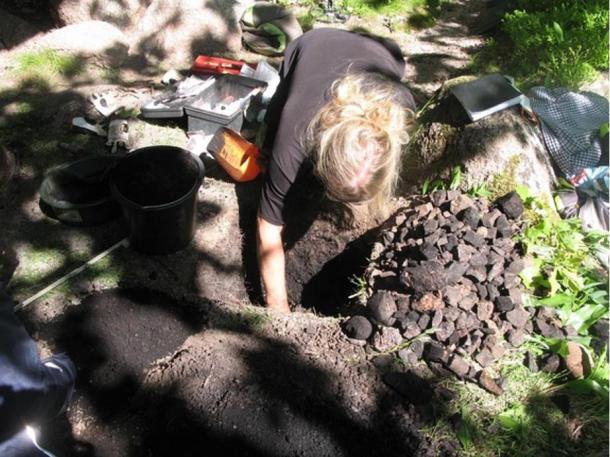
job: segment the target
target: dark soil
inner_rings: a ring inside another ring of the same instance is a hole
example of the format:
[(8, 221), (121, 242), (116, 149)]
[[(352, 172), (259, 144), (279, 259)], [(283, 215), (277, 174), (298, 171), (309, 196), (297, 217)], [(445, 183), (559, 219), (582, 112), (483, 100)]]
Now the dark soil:
[[(362, 348), (347, 342), (335, 322), (305, 315), (273, 319), (239, 310), (204, 303), (186, 308), (161, 294), (135, 290), (110, 290), (90, 296), (40, 332), (41, 339), (57, 341), (52, 350), (65, 350), (78, 366), (78, 376), (75, 397), (66, 417), (55, 420), (44, 428), (43, 442), (59, 455), (132, 456), (218, 456), (237, 455), (260, 456), (373, 456), (400, 455), (427, 456), (438, 452), (454, 456), (454, 447), (450, 442), (430, 443), (417, 431), (424, 423), (420, 411), (425, 412), (428, 405), (414, 405), (402, 397), (403, 375), (395, 374), (396, 381), (391, 390), (382, 383), (380, 374), (370, 366)], [(430, 401), (434, 393), (434, 380), (409, 372), (409, 389), (416, 398), (425, 393)]]

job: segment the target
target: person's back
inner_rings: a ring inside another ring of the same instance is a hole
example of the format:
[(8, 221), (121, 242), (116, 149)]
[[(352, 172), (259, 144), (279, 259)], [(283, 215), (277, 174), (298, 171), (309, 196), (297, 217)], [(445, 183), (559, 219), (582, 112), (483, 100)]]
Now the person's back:
[(257, 228), (259, 264), (268, 307), (289, 312), (286, 295), (282, 234), (285, 221), (285, 199), (303, 168), (310, 167), (331, 199), (350, 204), (365, 202), (370, 207), (379, 211), (392, 196), (398, 177), (402, 145), (408, 140), (406, 126), (413, 113), (415, 103), (408, 89), (400, 83), (404, 68), (404, 62), (399, 47), (394, 43), (380, 38), (332, 29), (316, 29), (305, 34), (289, 45), (280, 73), (282, 79), (270, 104), (266, 118), (267, 133), (262, 150), (270, 150), (270, 162), (261, 195)]

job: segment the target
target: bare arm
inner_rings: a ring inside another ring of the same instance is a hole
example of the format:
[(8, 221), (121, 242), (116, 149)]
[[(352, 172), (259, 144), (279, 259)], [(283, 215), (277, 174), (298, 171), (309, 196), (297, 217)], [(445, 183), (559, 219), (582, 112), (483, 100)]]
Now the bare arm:
[(265, 294), (266, 303), (268, 308), (282, 312), (290, 312), (288, 304), (285, 279), (285, 257), (282, 242), (282, 232), (283, 226), (273, 225), (258, 215), (257, 222), (257, 249), (260, 272)]

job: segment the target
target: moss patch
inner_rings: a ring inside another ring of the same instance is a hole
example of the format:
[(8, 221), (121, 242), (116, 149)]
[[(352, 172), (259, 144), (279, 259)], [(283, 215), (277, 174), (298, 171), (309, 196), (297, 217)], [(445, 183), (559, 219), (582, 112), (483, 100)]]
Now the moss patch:
[(517, 170), (521, 162), (519, 155), (515, 154), (509, 160), (505, 170), (504, 171), (493, 176), (487, 189), (490, 193), (489, 200), (494, 200), (510, 192), (515, 190), (518, 184), (516, 176)]

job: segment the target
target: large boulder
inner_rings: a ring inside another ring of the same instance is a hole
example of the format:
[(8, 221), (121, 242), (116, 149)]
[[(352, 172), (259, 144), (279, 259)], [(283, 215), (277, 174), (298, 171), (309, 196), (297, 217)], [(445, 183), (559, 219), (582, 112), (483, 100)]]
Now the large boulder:
[(95, 0), (52, 0), (51, 4), (56, 21), (59, 25), (67, 25), (94, 20), (107, 22), (117, 27), (123, 31), (129, 30), (141, 17), (146, 9), (145, 2), (138, 0), (109, 0), (105, 1)]
[(213, 54), (221, 52), (238, 52), (241, 48), (241, 31), (238, 22), (247, 4), (252, 3), (251, 0), (232, 2), (222, 2), (210, 0), (153, 0), (131, 33), (131, 41), (130, 54), (139, 57), (152, 64), (163, 62), (175, 65), (190, 63), (197, 54)]
[(94, 57), (103, 63), (113, 66), (120, 66), (128, 56), (129, 43), (127, 38), (123, 32), (111, 24), (100, 21), (87, 21), (66, 26), (48, 33), (35, 42), (35, 47), (40, 48), (47, 48), (70, 53), (85, 58)]
[(440, 93), (438, 100), (428, 112), (423, 115), (420, 127), (410, 143), (406, 157), (403, 173), (403, 192), (418, 192), (424, 179), (447, 179), (451, 173), (451, 169), (457, 166), (462, 166), (461, 189), (466, 190), (483, 183), (498, 194), (509, 192), (517, 184), (527, 185), (535, 194), (549, 195), (556, 180), (549, 154), (546, 149), (537, 126), (522, 116), (518, 108), (510, 108), (486, 117), (476, 122), (469, 122), (459, 102), (445, 88)]

